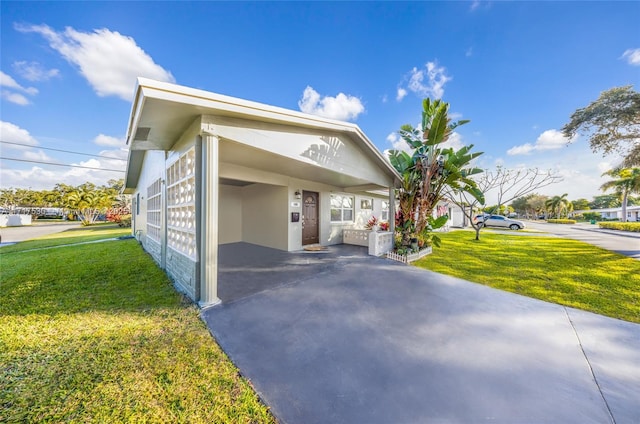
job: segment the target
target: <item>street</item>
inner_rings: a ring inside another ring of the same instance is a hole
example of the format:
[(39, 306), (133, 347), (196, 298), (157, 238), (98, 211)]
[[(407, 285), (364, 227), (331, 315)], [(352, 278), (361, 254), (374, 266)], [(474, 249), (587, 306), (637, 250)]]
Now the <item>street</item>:
[(640, 233), (627, 232), (610, 230), (602, 230), (596, 225), (581, 223), (571, 225), (563, 224), (550, 224), (543, 221), (525, 221), (526, 228), (545, 232), (556, 236), (578, 240), (640, 260)]
[(13, 227), (4, 227), (0, 228), (0, 246), (2, 246), (35, 238), (63, 231), (81, 226), (80, 222), (61, 223), (55, 222), (37, 223), (37, 222), (29, 226)]

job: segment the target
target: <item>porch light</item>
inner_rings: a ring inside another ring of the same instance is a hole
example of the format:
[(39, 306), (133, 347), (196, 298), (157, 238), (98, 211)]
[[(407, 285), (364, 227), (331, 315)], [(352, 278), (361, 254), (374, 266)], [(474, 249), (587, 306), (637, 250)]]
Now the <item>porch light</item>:
[(301, 194), (300, 190), (296, 190), (294, 194), (295, 198), (297, 199), (301, 199)]

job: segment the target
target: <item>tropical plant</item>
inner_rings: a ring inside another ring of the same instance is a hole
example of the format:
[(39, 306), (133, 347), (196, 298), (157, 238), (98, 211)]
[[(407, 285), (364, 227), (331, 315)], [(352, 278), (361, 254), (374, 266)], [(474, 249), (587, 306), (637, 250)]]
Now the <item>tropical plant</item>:
[(568, 215), (566, 214), (572, 210), (572, 203), (567, 199), (568, 193), (564, 193), (563, 195), (559, 196), (555, 196), (545, 202), (548, 211), (552, 213), (555, 218), (559, 218)]
[(92, 183), (85, 183), (77, 188), (66, 196), (66, 208), (80, 212), (82, 225), (90, 225), (94, 223), (100, 213), (105, 212), (108, 208), (112, 207), (116, 200), (113, 191), (103, 187), (98, 189)]
[(621, 199), (622, 211), (622, 222), (627, 222), (627, 208), (629, 195), (633, 193), (640, 193), (640, 168), (636, 167), (637, 168), (618, 168), (607, 171), (603, 175), (612, 177), (615, 179), (605, 182), (600, 188), (604, 191), (613, 189), (618, 197)]
[(448, 116), (449, 104), (440, 100), (432, 100), (428, 98), (423, 100), (422, 122), (420, 128), (415, 128), (410, 125), (403, 125), (398, 133), (411, 149), (411, 153), (400, 150), (390, 150), (389, 161), (401, 176), (401, 186), (395, 191), (399, 202), (399, 208), (396, 217), (396, 229), (400, 234), (400, 244), (405, 248), (411, 244), (411, 240), (420, 237), (438, 245), (439, 239), (431, 234), (432, 230), (443, 226), (446, 222), (446, 216), (434, 220), (432, 216), (434, 208), (442, 196), (444, 188), (448, 187), (454, 191), (464, 191), (472, 194), (475, 198), (484, 200), (482, 193), (477, 188), (477, 184), (469, 177), (483, 171), (479, 168), (469, 166), (470, 162), (483, 153), (471, 153), (472, 146), (465, 146), (458, 150), (442, 147), (456, 128), (470, 121), (466, 120), (452, 122)]

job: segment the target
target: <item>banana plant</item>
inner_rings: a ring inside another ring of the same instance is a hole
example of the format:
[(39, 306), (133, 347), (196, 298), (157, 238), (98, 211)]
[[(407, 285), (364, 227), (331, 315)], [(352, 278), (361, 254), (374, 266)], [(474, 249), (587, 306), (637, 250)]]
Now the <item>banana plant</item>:
[(432, 217), (433, 210), (441, 198), (444, 187), (449, 186), (452, 190), (469, 192), (484, 204), (484, 198), (471, 176), (480, 173), (482, 169), (472, 166), (471, 162), (483, 153), (471, 152), (472, 146), (465, 146), (458, 150), (442, 147), (456, 128), (469, 122), (468, 120), (451, 121), (448, 115), (449, 104), (439, 99), (433, 100), (427, 98), (422, 101), (423, 109), (422, 113), (421, 128), (415, 128), (410, 125), (403, 125), (400, 129), (399, 134), (412, 150), (410, 153), (399, 150), (390, 150), (389, 161), (402, 177), (400, 186), (396, 191), (396, 196), (399, 202), (399, 211), (396, 221), (397, 231), (401, 233), (401, 244), (406, 247), (411, 243), (411, 239), (436, 229), (433, 224), (440, 226), (445, 225), (442, 220), (435, 222)]

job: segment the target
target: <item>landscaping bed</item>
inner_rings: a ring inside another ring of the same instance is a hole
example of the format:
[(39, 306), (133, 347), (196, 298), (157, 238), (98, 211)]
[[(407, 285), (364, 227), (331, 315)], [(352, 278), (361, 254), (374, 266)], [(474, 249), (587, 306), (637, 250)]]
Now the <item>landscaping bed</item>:
[(607, 229), (626, 231), (635, 232), (640, 232), (640, 222), (625, 222), (627, 223), (619, 222), (600, 222), (599, 225), (600, 228)]

